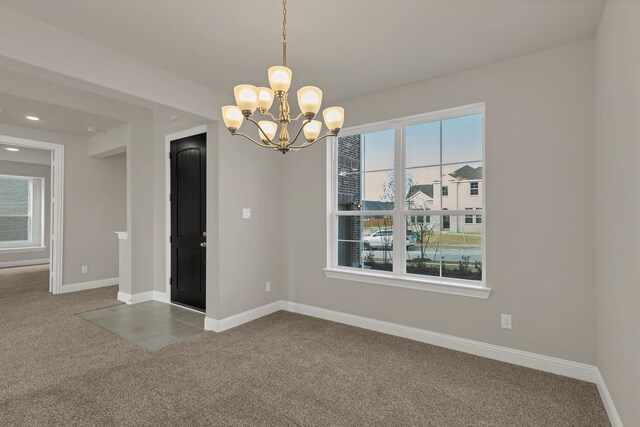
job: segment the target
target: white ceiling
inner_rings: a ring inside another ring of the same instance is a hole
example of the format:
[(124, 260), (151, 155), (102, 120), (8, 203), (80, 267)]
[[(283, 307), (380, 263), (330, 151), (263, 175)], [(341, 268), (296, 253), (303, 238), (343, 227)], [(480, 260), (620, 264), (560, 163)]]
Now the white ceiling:
[[(0, 160), (5, 161), (45, 165), (50, 165), (51, 161), (51, 151), (47, 150), (36, 149), (21, 147), (17, 147), (3, 141), (1, 136), (0, 139)], [(19, 148), (18, 152), (5, 150), (6, 147)], [(4, 173), (0, 164), (0, 174)]]
[[(66, 134), (81, 137), (90, 137), (97, 133), (86, 130), (87, 127), (92, 127), (99, 131), (105, 131), (123, 124), (123, 121), (79, 110), (7, 94), (0, 92), (0, 123), (20, 126)], [(40, 118), (39, 121), (26, 120), (25, 115), (32, 115)]]
[[(351, 98), (590, 38), (594, 36), (605, 0), (288, 0), (288, 64), (294, 71), (295, 87), (307, 84), (320, 86), (331, 100)], [(40, 20), (122, 52), (230, 95), (235, 84), (242, 83), (266, 84), (266, 69), (281, 62), (281, 0), (108, 0), (0, 0), (2, 4)]]

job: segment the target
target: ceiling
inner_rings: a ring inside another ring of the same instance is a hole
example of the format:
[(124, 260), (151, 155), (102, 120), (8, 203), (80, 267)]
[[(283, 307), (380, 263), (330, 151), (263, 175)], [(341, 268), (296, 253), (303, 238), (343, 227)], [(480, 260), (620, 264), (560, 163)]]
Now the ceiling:
[[(89, 137), (94, 135), (98, 132), (102, 132), (126, 123), (119, 120), (75, 109), (16, 96), (0, 92), (0, 123), (20, 126), (66, 134), (81, 137)], [(25, 115), (32, 115), (40, 118), (39, 122), (26, 119)], [(94, 132), (87, 130), (87, 127), (94, 128)]]
[[(590, 38), (594, 35), (603, 9), (604, 0), (288, 0), (288, 65), (292, 68), (295, 87), (309, 84), (319, 86), (325, 90), (325, 100), (342, 100), (407, 84)], [(230, 95), (234, 85), (240, 83), (267, 84), (266, 69), (281, 62), (281, 0), (135, 0), (0, 0), (0, 4)]]
[[(7, 161), (45, 165), (50, 165), (51, 161), (51, 151), (45, 150), (21, 147), (17, 147), (3, 141), (1, 136), (0, 138), (0, 161)], [(4, 149), (7, 147), (20, 149), (18, 151), (9, 151)], [(0, 174), (4, 173), (0, 164)]]

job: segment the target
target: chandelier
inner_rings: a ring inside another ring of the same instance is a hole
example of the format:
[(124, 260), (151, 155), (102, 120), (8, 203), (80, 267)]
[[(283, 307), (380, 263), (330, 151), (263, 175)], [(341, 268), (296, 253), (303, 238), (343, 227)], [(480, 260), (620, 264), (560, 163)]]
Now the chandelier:
[[(340, 107), (330, 107), (323, 110), (324, 123), (330, 132), (320, 137), (322, 123), (314, 119), (320, 108), (322, 100), (322, 92), (319, 88), (312, 86), (305, 86), (297, 91), (297, 97), (300, 113), (292, 119), (288, 98), (288, 92), (292, 79), (292, 70), (286, 67), (286, 4), (287, 0), (283, 0), (282, 42), (283, 52), (283, 66), (274, 66), (268, 69), (268, 78), (270, 87), (258, 87), (247, 84), (235, 85), (234, 92), (236, 104), (222, 107), (222, 114), (224, 122), (231, 134), (241, 136), (248, 139), (261, 147), (268, 148), (285, 153), (289, 151), (308, 147), (325, 138), (338, 135), (344, 121), (344, 109)], [(254, 124), (257, 128), (259, 140), (238, 132), (244, 120)], [(300, 126), (293, 139), (290, 138), (289, 125), (303, 118)], [(269, 111), (275, 99), (279, 101), (277, 118)], [(263, 117), (273, 119), (256, 121), (253, 117), (256, 108)], [(306, 141), (294, 145), (298, 139), (302, 132)], [(280, 123), (280, 133), (278, 133), (278, 124)], [(278, 141), (274, 139), (277, 133)]]

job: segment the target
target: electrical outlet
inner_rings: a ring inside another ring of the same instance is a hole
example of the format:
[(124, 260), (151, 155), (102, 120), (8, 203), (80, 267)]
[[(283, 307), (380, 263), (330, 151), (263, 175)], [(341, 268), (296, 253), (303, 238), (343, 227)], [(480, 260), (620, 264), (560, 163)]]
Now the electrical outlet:
[(88, 267), (87, 265), (83, 265), (81, 268), (81, 273), (83, 274), (88, 273)]
[(271, 290), (271, 282), (266, 282), (265, 289), (266, 292), (270, 292)]
[(501, 314), (501, 327), (505, 329), (512, 329), (512, 316), (508, 314)]
[(251, 217), (251, 209), (249, 208), (243, 208), (242, 211), (242, 218), (245, 219), (250, 219)]

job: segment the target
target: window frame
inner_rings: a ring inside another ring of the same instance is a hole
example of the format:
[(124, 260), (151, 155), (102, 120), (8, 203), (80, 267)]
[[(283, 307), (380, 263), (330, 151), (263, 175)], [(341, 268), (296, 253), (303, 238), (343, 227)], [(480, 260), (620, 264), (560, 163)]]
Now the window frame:
[[(476, 213), (484, 216), (482, 223), (482, 280), (478, 281), (418, 275), (406, 273), (406, 245), (394, 245), (392, 250), (394, 262), (392, 272), (338, 266), (338, 220), (340, 216), (393, 216), (393, 240), (404, 242), (406, 238), (406, 218), (410, 216), (433, 216), (433, 212), (417, 210), (413, 211), (407, 210), (404, 189), (406, 178), (404, 138), (408, 126), (478, 114), (482, 114), (482, 181), (486, 182), (486, 113), (485, 102), (473, 104), (407, 117), (351, 127), (343, 129), (338, 137), (330, 137), (327, 145), (326, 168), (327, 236), (326, 266), (323, 270), (328, 278), (332, 278), (445, 293), (487, 299), (492, 289), (487, 286), (487, 275), (486, 189), (480, 195), (483, 208)], [(338, 138), (359, 134), (375, 132), (394, 129), (394, 181), (403, 184), (395, 186), (404, 190), (394, 192), (394, 210), (348, 211), (338, 211)], [(460, 217), (469, 214), (465, 209), (448, 211), (449, 215)]]
[(0, 253), (46, 250), (46, 246), (44, 245), (45, 215), (44, 211), (45, 207), (45, 185), (44, 178), (40, 177), (35, 177), (14, 175), (0, 174), (0, 178), (7, 179), (26, 180), (29, 186), (28, 227), (28, 239), (16, 241), (0, 241)]

